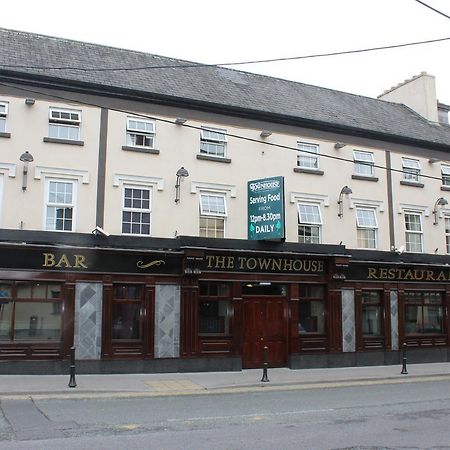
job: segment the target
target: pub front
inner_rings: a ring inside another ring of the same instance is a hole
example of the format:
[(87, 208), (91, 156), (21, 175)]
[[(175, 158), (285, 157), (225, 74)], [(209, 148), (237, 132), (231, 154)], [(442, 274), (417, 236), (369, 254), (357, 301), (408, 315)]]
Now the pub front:
[(270, 367), (326, 367), (375, 364), (397, 364), (400, 360), (399, 348), (406, 342), (414, 362), (449, 361), (449, 329), (450, 273), (444, 257), (417, 255), (393, 255), (389, 252), (348, 251), (344, 246), (186, 237), (141, 240), (123, 236), (102, 236), (12, 230), (0, 232), (0, 373), (67, 373), (70, 348), (75, 345), (78, 373), (172, 372), (216, 370), (237, 370), (262, 367), (263, 349), (267, 347)]

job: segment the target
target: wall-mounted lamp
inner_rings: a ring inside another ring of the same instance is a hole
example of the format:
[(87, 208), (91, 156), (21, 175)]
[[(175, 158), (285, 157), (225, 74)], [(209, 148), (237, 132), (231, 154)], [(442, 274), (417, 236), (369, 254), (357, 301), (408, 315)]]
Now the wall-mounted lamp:
[(352, 190), (349, 186), (345, 185), (341, 190), (339, 196), (338, 204), (339, 206), (339, 210), (338, 217), (341, 218), (342, 218), (343, 214), (343, 196), (346, 195), (352, 194)]
[(438, 158), (433, 157), (428, 160), (428, 161), (430, 164), (434, 164), (441, 161), (439, 158)]
[(338, 142), (338, 144), (337, 142), (334, 146), (334, 147), (337, 151), (338, 150), (346, 146), (346, 144)]
[(189, 174), (187, 170), (183, 167), (181, 167), (176, 173), (176, 182), (175, 186), (176, 190), (175, 203), (178, 204), (180, 200), (180, 183), (182, 179), (189, 176)]
[(27, 97), (25, 100), (25, 104), (29, 106), (31, 106), (35, 104), (35, 99), (30, 97)]
[(268, 130), (262, 130), (260, 134), (261, 139), (262, 138), (266, 138), (272, 135), (272, 132)]
[(439, 214), (438, 207), (442, 207), (443, 206), (448, 205), (448, 201), (446, 198), (442, 197), (441, 197), (436, 200), (433, 211), (434, 219), (434, 225), (437, 225), (438, 223)]
[(22, 190), (26, 192), (27, 186), (27, 179), (28, 167), (29, 163), (34, 161), (34, 159), (32, 155), (27, 151), (25, 151), (20, 157), (20, 161), (23, 162), (23, 171), (22, 186)]
[(187, 122), (187, 119), (186, 118), (178, 117), (175, 120), (175, 124), (180, 125), (182, 125)]

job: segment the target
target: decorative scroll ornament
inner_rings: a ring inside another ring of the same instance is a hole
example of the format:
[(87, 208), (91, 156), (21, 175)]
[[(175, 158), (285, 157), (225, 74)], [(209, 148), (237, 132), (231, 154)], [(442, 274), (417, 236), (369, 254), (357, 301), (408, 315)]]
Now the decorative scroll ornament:
[(136, 264), (138, 268), (142, 269), (146, 269), (153, 266), (159, 266), (165, 264), (165, 261), (163, 260), (155, 260), (145, 264), (143, 261), (138, 261)]

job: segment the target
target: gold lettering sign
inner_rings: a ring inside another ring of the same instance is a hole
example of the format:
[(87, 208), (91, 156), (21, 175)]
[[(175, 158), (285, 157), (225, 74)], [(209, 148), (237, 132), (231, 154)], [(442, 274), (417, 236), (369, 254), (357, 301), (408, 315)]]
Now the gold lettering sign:
[(207, 269), (216, 270), (235, 270), (253, 272), (259, 272), (304, 273), (324, 273), (324, 262), (319, 260), (314, 260), (295, 258), (285, 258), (253, 256), (237, 256), (205, 255)]
[(144, 263), (143, 261), (138, 261), (136, 264), (137, 267), (141, 269), (146, 269), (153, 266), (157, 266), (165, 264), (165, 261), (161, 260), (155, 260), (148, 263)]
[(381, 267), (383, 268), (367, 267), (367, 279), (380, 280), (416, 281), (450, 281), (450, 270), (441, 270), (419, 269), (389, 268)]
[(43, 262), (42, 267), (47, 268), (69, 268), (84, 269), (88, 269), (85, 256), (77, 254), (68, 255), (64, 253), (58, 257), (53, 253), (43, 253)]

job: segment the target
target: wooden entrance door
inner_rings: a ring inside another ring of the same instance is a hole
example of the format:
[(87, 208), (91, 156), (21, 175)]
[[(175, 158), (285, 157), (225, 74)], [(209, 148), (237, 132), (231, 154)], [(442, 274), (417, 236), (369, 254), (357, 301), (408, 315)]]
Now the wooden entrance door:
[(268, 346), (269, 367), (282, 367), (286, 365), (287, 361), (287, 306), (285, 298), (263, 297), (250, 297), (243, 300), (243, 345), (242, 352), (243, 368), (258, 368), (262, 367), (263, 361), (263, 347)]

